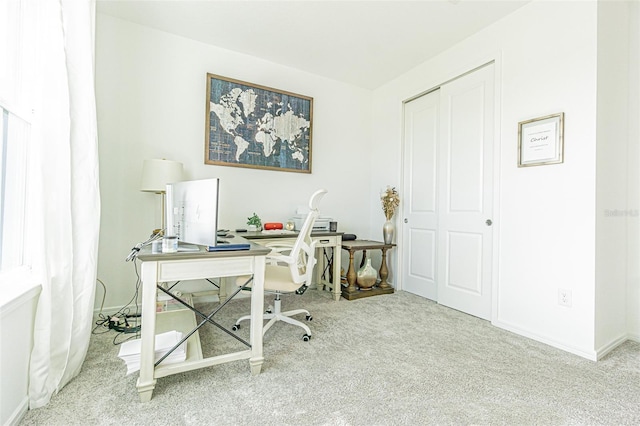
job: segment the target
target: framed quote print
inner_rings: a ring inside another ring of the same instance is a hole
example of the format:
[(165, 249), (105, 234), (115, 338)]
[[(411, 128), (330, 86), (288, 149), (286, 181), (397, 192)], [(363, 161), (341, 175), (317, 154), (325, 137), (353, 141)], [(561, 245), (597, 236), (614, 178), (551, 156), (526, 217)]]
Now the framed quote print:
[(554, 164), (562, 163), (564, 160), (564, 112), (520, 122), (518, 125), (518, 167), (523, 167)]

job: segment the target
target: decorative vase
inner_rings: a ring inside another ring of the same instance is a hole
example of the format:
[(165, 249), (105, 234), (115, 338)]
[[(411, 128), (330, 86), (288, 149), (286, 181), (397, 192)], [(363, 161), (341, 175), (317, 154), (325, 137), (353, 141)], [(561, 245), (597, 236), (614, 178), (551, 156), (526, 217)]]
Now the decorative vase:
[(360, 290), (371, 290), (375, 284), (377, 280), (377, 271), (372, 267), (370, 258), (366, 258), (366, 264), (361, 267), (357, 272), (356, 276), (358, 276), (356, 280)]
[(383, 228), (383, 240), (385, 244), (392, 244), (395, 231), (395, 227), (394, 223), (390, 220), (388, 220), (384, 223)]

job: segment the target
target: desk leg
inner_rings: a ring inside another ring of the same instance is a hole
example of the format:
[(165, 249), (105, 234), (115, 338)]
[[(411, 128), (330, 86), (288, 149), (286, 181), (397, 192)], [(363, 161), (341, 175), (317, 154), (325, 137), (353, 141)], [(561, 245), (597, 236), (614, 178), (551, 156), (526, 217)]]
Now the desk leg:
[(137, 388), (142, 402), (146, 402), (150, 401), (156, 382), (154, 377), (155, 347), (156, 309), (157, 262), (143, 262), (141, 271), (142, 283), (142, 303), (141, 336), (140, 373), (137, 383)]
[(332, 247), (333, 254), (332, 252), (333, 261), (332, 259), (333, 267), (333, 292), (335, 301), (339, 301), (341, 297), (342, 290), (341, 279), (341, 243), (337, 244), (339, 245)]
[(323, 291), (322, 284), (322, 273), (324, 269), (324, 258), (322, 255), (322, 248), (316, 248), (315, 253), (316, 259), (317, 261), (315, 267), (315, 288), (320, 291)]
[(223, 277), (219, 279), (219, 284), (218, 295), (219, 303), (222, 304), (227, 300), (229, 294), (227, 289), (229, 284), (229, 280), (227, 277)]
[(263, 321), (264, 299), (264, 284), (265, 266), (266, 256), (256, 256), (254, 259), (254, 271), (252, 288), (251, 293), (251, 308), (250, 333), (251, 355), (249, 361), (252, 375), (256, 375), (260, 373), (262, 365), (264, 361), (263, 352)]
[(387, 248), (382, 248), (381, 267), (380, 265), (379, 273), (381, 281), (379, 285), (379, 288), (384, 289), (391, 288), (387, 281), (388, 273), (388, 269), (386, 263), (386, 256)]

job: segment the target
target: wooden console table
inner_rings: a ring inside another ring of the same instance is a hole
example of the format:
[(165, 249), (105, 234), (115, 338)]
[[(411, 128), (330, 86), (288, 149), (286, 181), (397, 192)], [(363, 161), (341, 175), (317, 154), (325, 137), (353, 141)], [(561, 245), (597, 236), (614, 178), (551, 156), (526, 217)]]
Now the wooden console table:
[[(380, 242), (365, 240), (354, 240), (350, 241), (342, 241), (342, 248), (349, 252), (349, 265), (346, 277), (347, 279), (348, 287), (342, 289), (342, 296), (348, 300), (353, 300), (361, 298), (383, 294), (392, 294), (394, 289), (386, 280), (388, 276), (388, 269), (386, 263), (386, 251), (396, 246), (393, 244), (387, 244)], [(358, 251), (363, 251), (362, 261), (360, 267), (364, 265), (367, 250), (382, 250), (382, 255), (380, 268), (378, 272), (380, 280), (380, 282), (371, 289), (360, 289), (357, 284), (357, 275), (354, 266), (354, 254)]]

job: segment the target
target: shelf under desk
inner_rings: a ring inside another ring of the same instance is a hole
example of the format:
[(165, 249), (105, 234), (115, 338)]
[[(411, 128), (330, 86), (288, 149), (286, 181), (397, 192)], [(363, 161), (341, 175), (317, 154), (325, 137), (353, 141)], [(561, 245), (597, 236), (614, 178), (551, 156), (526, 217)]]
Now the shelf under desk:
[[(203, 248), (198, 252), (188, 252), (168, 254), (152, 254), (147, 246), (139, 253), (138, 258), (141, 262), (142, 294), (141, 349), (140, 360), (140, 375), (136, 385), (142, 402), (150, 400), (158, 378), (182, 372), (248, 358), (252, 375), (259, 374), (263, 362), (262, 335), (262, 322), (265, 258), (270, 249), (252, 243), (249, 250), (226, 252), (208, 252)], [(226, 354), (203, 358), (198, 331), (192, 332), (197, 328), (196, 314), (191, 309), (181, 309), (157, 313), (156, 308), (158, 283), (214, 277), (230, 277), (250, 274), (254, 277), (251, 295), (251, 314), (250, 349)], [(171, 330), (181, 331), (186, 335), (193, 332), (187, 341), (187, 359), (180, 363), (155, 366), (155, 334)]]
[[(197, 325), (194, 313), (185, 308), (183, 309), (162, 312), (156, 313), (156, 335), (169, 331), (174, 330), (181, 332), (185, 335), (191, 332)], [(168, 364), (159, 364), (155, 369), (155, 377), (159, 378), (177, 373), (191, 370), (193, 368), (188, 368), (191, 363), (202, 360), (202, 349), (199, 334), (196, 332), (187, 339), (186, 360), (180, 363)]]

